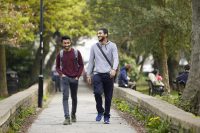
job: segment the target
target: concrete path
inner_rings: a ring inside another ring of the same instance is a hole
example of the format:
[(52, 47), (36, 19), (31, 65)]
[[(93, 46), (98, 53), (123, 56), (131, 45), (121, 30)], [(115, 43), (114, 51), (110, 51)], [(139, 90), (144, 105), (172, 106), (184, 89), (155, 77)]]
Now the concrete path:
[[(70, 125), (62, 125), (64, 118), (62, 103), (62, 95), (61, 93), (57, 93), (53, 98), (47, 108), (45, 108), (31, 126), (28, 131), (30, 133), (83, 133), (136, 133), (136, 131), (134, 128), (127, 124), (127, 122), (120, 117), (115, 110), (111, 109), (111, 113), (110, 124), (103, 124), (103, 118), (101, 122), (97, 122), (95, 121), (96, 113), (95, 102), (93, 94), (91, 90), (87, 88), (87, 86), (81, 81), (80, 80), (78, 95), (77, 119), (77, 122)], [(69, 102), (71, 108), (71, 98)]]

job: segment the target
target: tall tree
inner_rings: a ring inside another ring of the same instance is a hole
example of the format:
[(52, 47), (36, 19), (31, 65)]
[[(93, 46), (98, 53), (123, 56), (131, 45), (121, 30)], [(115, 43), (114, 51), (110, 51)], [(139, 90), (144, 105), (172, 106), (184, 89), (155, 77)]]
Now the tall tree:
[[(52, 39), (53, 33), (58, 30), (62, 34), (66, 34), (71, 36), (74, 41), (81, 36), (86, 36), (91, 34), (93, 28), (91, 16), (86, 7), (86, 0), (52, 0), (50, 1), (44, 1), (44, 54), (43, 59), (45, 59), (49, 51), (49, 43)], [(19, 45), (20, 43), (27, 44), (34, 43), (33, 39), (37, 40), (38, 31), (39, 27), (39, 18), (40, 8), (39, 4), (40, 4), (38, 0), (0, 0), (1, 3), (0, 8), (0, 26), (1, 30), (0, 35), (0, 40), (1, 44), (10, 45)], [(39, 67), (39, 63), (38, 59), (40, 58), (37, 53), (39, 53), (39, 48), (34, 49), (30, 49), (31, 53), (35, 54), (35, 58), (34, 65), (32, 65), (32, 75), (29, 76), (34, 79), (31, 81), (36, 81), (38, 74)], [(6, 82), (6, 78), (4, 75), (3, 77)], [(0, 57), (5, 57), (4, 55)], [(49, 65), (53, 63), (48, 63)], [(51, 67), (50, 65), (46, 66)], [(3, 70), (5, 69), (0, 69)], [(0, 83), (1, 85), (1, 80)]]
[[(90, 14), (86, 9), (86, 2), (83, 0), (65, 0), (59, 1), (61, 0), (52, 0), (50, 1), (44, 1), (44, 52), (43, 59), (45, 59), (49, 51), (49, 44), (51, 40), (52, 42), (52, 37), (55, 32), (58, 31), (63, 35), (67, 35), (71, 36), (74, 41), (76, 39), (74, 38), (78, 38), (81, 36), (86, 36), (91, 34), (92, 32), (92, 20)], [(39, 54), (39, 48), (36, 54), (36, 55), (34, 63), (35, 64), (33, 68), (32, 67), (31, 78), (32, 76), (34, 82), (37, 81), (37, 77), (39, 72), (39, 61), (38, 61), (40, 57)], [(46, 65), (47, 69), (45, 67), (45, 70), (50, 70), (51, 65)], [(35, 8), (36, 7), (35, 3), (32, 3), (31, 8)], [(34, 14), (36, 14), (34, 16), (39, 16), (39, 12), (35, 12)], [(40, 23), (38, 19), (34, 20), (34, 17), (32, 19), (33, 21), (37, 21), (37, 23)], [(55, 60), (55, 56), (49, 59)], [(48, 61), (50, 62), (46, 64), (52, 64), (52, 61)]]
[(189, 78), (187, 82), (186, 88), (183, 93), (182, 97), (183, 101), (182, 104), (184, 108), (186, 106), (189, 110), (190, 111), (197, 115), (200, 115), (200, 76), (200, 37), (200, 15), (200, 1), (198, 0), (192, 0), (192, 48), (191, 63), (191, 67), (189, 75)]
[[(168, 58), (177, 55), (177, 51), (182, 50), (187, 50), (189, 43), (189, 38), (190, 28), (188, 28), (190, 24), (190, 2), (186, 0), (183, 1), (179, 0), (152, 0), (148, 1), (140, 0), (129, 0), (125, 1), (117, 0), (108, 0), (107, 2), (95, 0), (89, 2), (91, 9), (94, 14), (94, 18), (96, 18), (97, 22), (102, 23), (101, 25), (107, 26), (111, 31), (111, 35), (113, 39), (117, 40), (119, 47), (124, 51), (130, 55), (134, 54), (145, 54), (145, 56), (151, 53), (154, 55), (154, 58), (159, 57), (161, 61), (161, 65), (163, 70), (164, 81), (168, 90), (169, 90), (169, 82), (167, 62)], [(132, 48), (127, 52), (127, 47)]]
[(32, 40), (33, 35), (30, 31), (32, 28), (33, 27), (29, 20), (29, 19), (26, 15), (19, 11), (22, 10), (26, 7), (22, 6), (20, 7), (13, 4), (12, 1), (8, 0), (1, 0), (0, 11), (0, 18), (1, 16), (0, 23), (0, 50), (1, 48), (0, 57), (0, 77), (1, 75), (0, 82), (0, 96), (6, 96), (8, 95), (6, 81), (6, 65), (5, 46), (8, 45), (16, 46), (20, 44), (19, 43), (24, 41), (27, 40)]
[(8, 94), (7, 88), (6, 75), (6, 62), (5, 58), (6, 60), (5, 55), (5, 46), (4, 45), (0, 45), (0, 54), (1, 52), (0, 57), (0, 63), (1, 61), (0, 66), (0, 96), (7, 96)]

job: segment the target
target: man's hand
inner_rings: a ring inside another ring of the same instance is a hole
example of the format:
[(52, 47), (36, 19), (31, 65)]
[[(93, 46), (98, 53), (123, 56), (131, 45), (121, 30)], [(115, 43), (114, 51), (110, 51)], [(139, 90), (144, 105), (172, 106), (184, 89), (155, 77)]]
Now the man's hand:
[(110, 77), (113, 78), (116, 74), (116, 70), (112, 69), (110, 72)]
[(61, 73), (59, 73), (59, 75), (61, 78), (63, 74)]
[(92, 85), (91, 84), (91, 76), (87, 76), (87, 80), (88, 84)]

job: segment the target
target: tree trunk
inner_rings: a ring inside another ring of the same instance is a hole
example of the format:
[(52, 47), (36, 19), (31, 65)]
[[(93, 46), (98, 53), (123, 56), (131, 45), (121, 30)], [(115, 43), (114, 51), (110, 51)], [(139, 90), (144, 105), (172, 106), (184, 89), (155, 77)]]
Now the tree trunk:
[(50, 72), (56, 58), (56, 57), (60, 50), (60, 46), (58, 43), (55, 47), (55, 49), (51, 55), (47, 63), (46, 68), (47, 69), (45, 69), (48, 74)]
[(163, 72), (163, 82), (165, 85), (165, 89), (168, 91), (166, 92), (170, 92), (169, 79), (168, 69), (167, 60), (168, 60), (167, 51), (165, 44), (165, 33), (163, 30), (160, 34), (160, 40), (161, 54), (161, 64)]
[(4, 45), (0, 45), (0, 97), (4, 97), (8, 96), (7, 86), (6, 75), (6, 60), (5, 47)]
[(191, 67), (188, 79), (185, 90), (184, 91), (182, 97), (183, 102), (182, 103), (188, 104), (190, 108), (189, 112), (190, 111), (197, 115), (200, 115), (200, 76), (200, 37), (199, 38), (200, 34), (200, 1), (198, 0), (192, 0), (192, 48), (191, 63)]
[(158, 69), (161, 75), (163, 75), (163, 71), (161, 62), (162, 60), (162, 58), (157, 56), (154, 54), (153, 53), (154, 61), (153, 68)]
[(32, 83), (33, 83), (37, 82), (39, 73), (40, 65), (40, 50), (39, 47), (36, 53), (35, 59), (33, 64), (34, 64), (31, 69), (31, 79)]
[[(33, 83), (37, 82), (40, 68), (40, 50), (39, 47), (36, 53), (36, 56), (33, 64), (34, 64), (31, 71), (31, 77), (32, 83)], [(44, 39), (45, 40), (43, 41), (48, 43), (44, 43), (43, 54), (43, 58), (42, 56), (43, 62), (42, 66), (44, 66), (44, 60), (49, 51), (49, 42), (50, 38), (49, 37), (45, 37)]]
[(143, 72), (143, 68), (145, 60), (147, 57), (147, 55), (143, 55), (143, 59), (141, 63), (140, 64), (141, 66), (139, 72), (142, 73)]
[(47, 62), (45, 69), (45, 72), (48, 73), (50, 72), (52, 67), (54, 64), (55, 59), (57, 54), (56, 55), (56, 50), (54, 50), (49, 59)]
[(168, 57), (168, 63), (169, 77), (169, 81), (171, 88), (175, 89), (174, 88), (174, 85), (173, 80), (175, 80), (177, 75), (176, 74), (178, 73), (177, 69), (174, 68), (178, 68), (178, 61), (173, 57)]

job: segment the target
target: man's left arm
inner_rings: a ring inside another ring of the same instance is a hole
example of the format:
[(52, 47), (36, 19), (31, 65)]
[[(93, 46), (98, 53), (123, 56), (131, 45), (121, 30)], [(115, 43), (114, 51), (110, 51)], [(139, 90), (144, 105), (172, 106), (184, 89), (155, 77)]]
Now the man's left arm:
[(116, 44), (114, 44), (113, 47), (112, 55), (113, 57), (113, 67), (111, 71), (111, 77), (113, 77), (117, 74), (116, 73), (118, 66), (119, 62), (118, 51)]
[(111, 69), (117, 70), (119, 62), (118, 51), (116, 44), (114, 44), (113, 51), (113, 60), (114, 60), (113, 64), (113, 68)]

